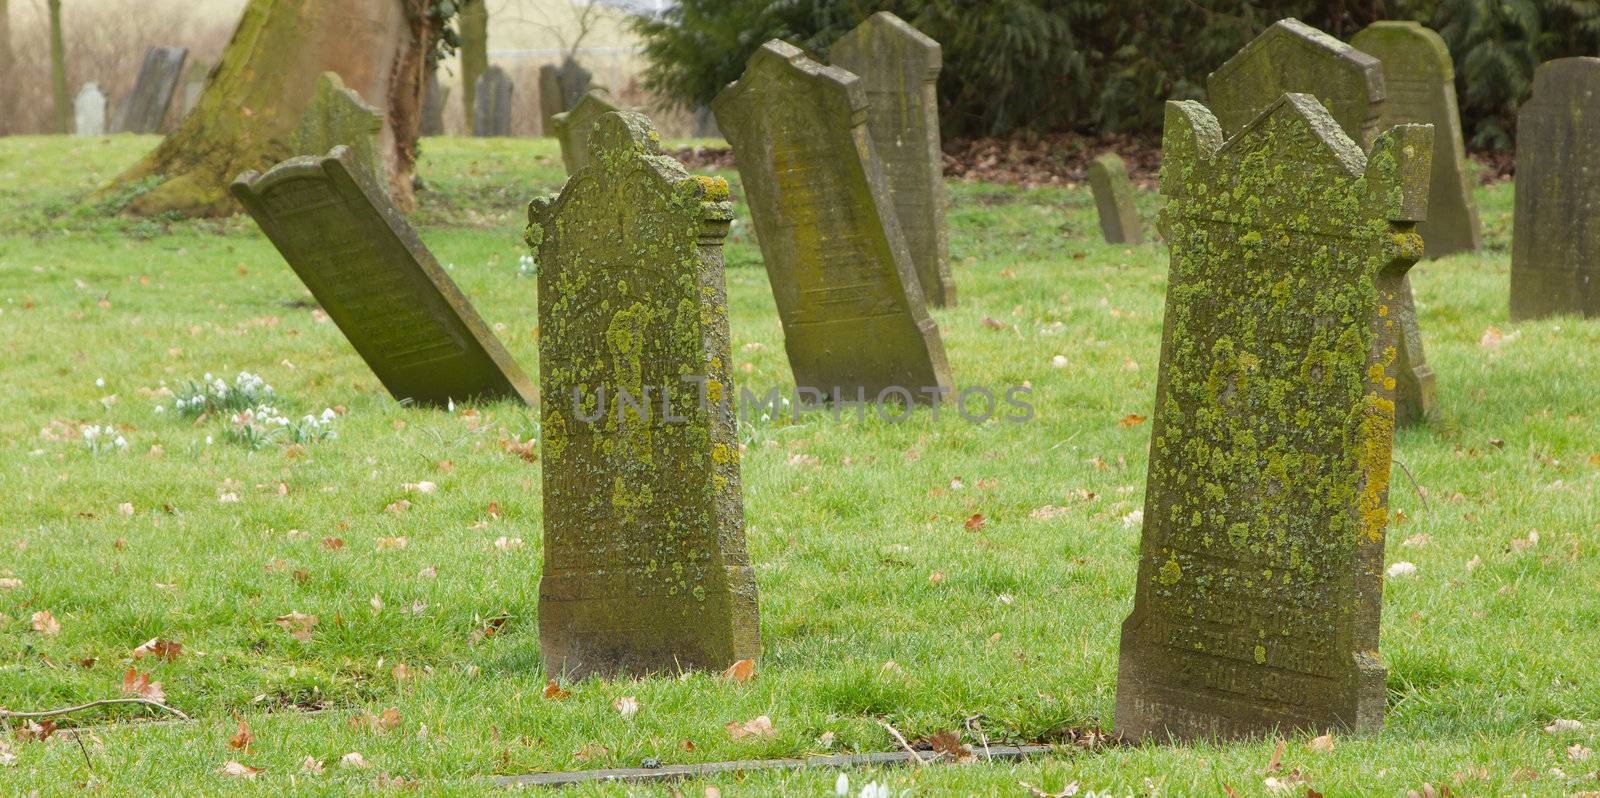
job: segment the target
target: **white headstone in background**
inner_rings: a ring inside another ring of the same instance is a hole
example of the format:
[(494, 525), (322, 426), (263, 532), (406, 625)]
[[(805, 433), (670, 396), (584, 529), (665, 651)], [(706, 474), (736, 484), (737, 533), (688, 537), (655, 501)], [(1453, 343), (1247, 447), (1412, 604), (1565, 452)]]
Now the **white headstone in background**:
[(74, 105), (75, 113), (75, 133), (80, 136), (100, 136), (106, 134), (107, 98), (95, 82), (87, 82), (80, 90), (76, 97)]

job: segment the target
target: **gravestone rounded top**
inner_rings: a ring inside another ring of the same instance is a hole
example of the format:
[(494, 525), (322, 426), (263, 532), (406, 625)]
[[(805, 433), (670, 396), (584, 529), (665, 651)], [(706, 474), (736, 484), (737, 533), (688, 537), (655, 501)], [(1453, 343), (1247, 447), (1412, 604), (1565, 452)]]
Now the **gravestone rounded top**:
[(914, 64), (920, 69), (935, 76), (942, 69), (942, 49), (941, 44), (889, 11), (879, 11), (834, 42), (829, 53), (831, 62), (842, 64), (847, 60), (883, 64)]
[(1278, 21), (1208, 76), (1207, 89), (1210, 106), (1225, 135), (1235, 134), (1284, 94), (1296, 92), (1314, 95), (1348, 136), (1365, 149), (1375, 138), (1385, 92), (1382, 67), (1377, 59), (1317, 29), (1291, 18)]
[(1454, 78), (1453, 63), (1447, 46), (1439, 34), (1417, 22), (1385, 20), (1373, 23), (1352, 37), (1351, 46), (1380, 60), (1390, 73), (1449, 80)]
[(1538, 65), (1532, 84), (1530, 103), (1554, 99), (1581, 96), (1587, 98), (1592, 94), (1595, 81), (1600, 80), (1600, 57), (1578, 56), (1550, 60)]

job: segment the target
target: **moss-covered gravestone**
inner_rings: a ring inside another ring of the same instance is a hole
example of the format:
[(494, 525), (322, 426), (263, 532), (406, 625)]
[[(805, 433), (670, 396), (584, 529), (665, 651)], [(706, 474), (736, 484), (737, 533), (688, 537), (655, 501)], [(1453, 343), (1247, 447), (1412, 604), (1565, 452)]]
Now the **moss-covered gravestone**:
[(1105, 153), (1091, 161), (1087, 172), (1097, 209), (1100, 227), (1105, 241), (1109, 243), (1142, 243), (1143, 238), (1133, 197), (1133, 190), (1124, 161), (1114, 153)]
[(775, 39), (756, 51), (740, 80), (727, 87), (712, 103), (718, 124), (732, 144), (783, 328), (788, 357), (799, 388), (871, 401), (885, 394), (923, 399), (923, 389), (950, 388), (951, 380), (937, 326), (927, 313), (923, 295), (866, 127), (867, 102), (858, 78), (839, 68), (820, 65), (792, 46)]
[(491, 66), (479, 78), (475, 87), (475, 102), (472, 135), (480, 137), (501, 137), (509, 135), (512, 107), (513, 84), (508, 75), (499, 66)]
[(391, 394), (398, 400), (441, 406), (476, 398), (533, 400), (533, 386), (486, 325), (347, 146), (341, 146), (324, 156), (302, 156), (281, 162), (264, 175), (247, 171), (233, 184), (232, 191)]
[(956, 305), (956, 290), (950, 269), (936, 83), (942, 64), (941, 45), (888, 11), (878, 12), (836, 41), (829, 51), (830, 62), (860, 77), (867, 101), (867, 126), (927, 304), (937, 307)]
[[(1285, 93), (1298, 92), (1315, 96), (1348, 137), (1365, 151), (1370, 149), (1384, 114), (1386, 92), (1382, 65), (1375, 58), (1295, 19), (1277, 21), (1208, 77), (1207, 90), (1212, 109), (1225, 136), (1232, 136)], [(1404, 331), (1397, 368), (1397, 421), (1402, 425), (1418, 423), (1437, 410), (1437, 392), (1434, 374), (1425, 359), (1409, 280), (1401, 289), (1406, 298), (1392, 309)]]
[(539, 105), (541, 121), (541, 135), (551, 137), (557, 136), (554, 119), (556, 115), (566, 110), (565, 102), (562, 95), (561, 78), (559, 68), (552, 64), (547, 64), (540, 67), (538, 76)]
[(386, 192), (388, 183), (380, 139), (384, 123), (382, 112), (366, 103), (357, 92), (347, 88), (337, 73), (329, 71), (321, 74), (316, 90), (299, 125), (291, 136), (291, 149), (298, 155), (322, 155), (341, 145), (348, 147), (353, 158), (373, 179), (373, 184)]
[(187, 49), (172, 47), (153, 47), (148, 50), (132, 91), (124, 100), (117, 118), (114, 132), (137, 133), (154, 133), (159, 131), (169, 109), (187, 57)]
[(1433, 124), (1436, 137), (1427, 220), (1419, 225), (1427, 257), (1435, 258), (1458, 252), (1479, 250), (1481, 243), (1481, 230), (1468, 172), (1454, 85), (1453, 63), (1445, 43), (1438, 34), (1414, 21), (1380, 21), (1368, 26), (1351, 39), (1351, 45), (1381, 61), (1386, 94), (1380, 127), (1385, 128), (1404, 123)]
[(1571, 57), (1542, 63), (1535, 73), (1531, 98), (1520, 107), (1517, 130), (1514, 222), (1509, 314), (1514, 321), (1566, 314), (1600, 318), (1600, 158), (1600, 57)]
[(538, 301), (542, 409), (544, 562), (538, 616), (543, 665), (549, 675), (634, 675), (683, 669), (720, 669), (760, 653), (756, 587), (745, 546), (735, 414), (720, 404), (733, 390), (722, 245), (733, 215), (725, 180), (690, 176), (677, 162), (661, 154), (657, 134), (643, 115), (626, 111), (601, 116), (588, 138), (589, 163), (570, 177), (558, 196), (532, 202), (528, 237), (540, 263)]
[(620, 110), (612, 101), (609, 93), (602, 89), (591, 89), (569, 110), (555, 115), (551, 120), (560, 144), (563, 161), (568, 174), (573, 175), (586, 165), (588, 158), (587, 139), (601, 115)]
[(1226, 140), (1213, 114), (1198, 102), (1168, 102), (1160, 189), (1169, 199), (1161, 220), (1171, 259), (1134, 610), (1122, 626), (1115, 729), (1130, 738), (1231, 738), (1291, 729), (1376, 729), (1381, 726), (1386, 690), (1378, 643), (1399, 330), (1394, 318), (1405, 272), (1422, 253), (1415, 223), (1424, 217), (1433, 133), (1426, 125), (1399, 126), (1382, 135), (1366, 155), (1310, 95), (1288, 94)]

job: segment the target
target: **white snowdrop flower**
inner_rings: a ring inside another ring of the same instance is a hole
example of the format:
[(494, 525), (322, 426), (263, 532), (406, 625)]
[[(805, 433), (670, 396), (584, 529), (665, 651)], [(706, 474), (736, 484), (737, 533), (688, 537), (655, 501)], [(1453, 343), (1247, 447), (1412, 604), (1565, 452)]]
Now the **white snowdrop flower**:
[(209, 372), (206, 372), (203, 377), (203, 381), (210, 382), (214, 379), (213, 375)]
[(94, 426), (90, 426), (82, 428), (81, 433), (84, 439), (91, 442), (98, 436), (99, 432), (98, 427)]
[(115, 444), (118, 448), (123, 449), (127, 448), (128, 443), (125, 437), (119, 435), (115, 440)]
[(214, 441), (213, 436), (207, 435), (205, 439), (205, 445), (211, 445)]
[(330, 422), (334, 420), (337, 414), (335, 412), (332, 408), (325, 408), (321, 417), (323, 422)]
[(447, 411), (451, 413), (455, 413), (455, 406), (454, 408), (453, 398), (447, 397)]
[(95, 379), (95, 386), (104, 388), (106, 384), (104, 377)]
[(866, 785), (859, 794), (861, 798), (889, 798), (890, 792), (887, 784), (881, 784), (874, 781)]
[(834, 792), (836, 796), (847, 796), (849, 793), (849, 780), (847, 774), (840, 772), (836, 779)]
[(1387, 577), (1392, 579), (1397, 578), (1406, 578), (1415, 576), (1418, 570), (1416, 565), (1410, 562), (1401, 561), (1392, 564), (1386, 571)]
[(154, 407), (154, 414), (163, 414), (165, 411), (165, 407), (158, 405)]

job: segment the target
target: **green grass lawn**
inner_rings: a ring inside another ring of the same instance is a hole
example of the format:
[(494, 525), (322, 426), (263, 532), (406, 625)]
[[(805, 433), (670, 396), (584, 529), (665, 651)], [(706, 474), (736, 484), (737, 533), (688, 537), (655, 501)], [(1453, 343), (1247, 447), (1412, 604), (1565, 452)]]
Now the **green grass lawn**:
[[(0, 706), (33, 711), (119, 696), (128, 667), (148, 674), (195, 724), (155, 724), (152, 710), (119, 706), (58, 719), (91, 731), (31, 743), (0, 733), (15, 763), (0, 766), (0, 794), (336, 794), (381, 789), (380, 774), (419, 781), (426, 795), (491, 793), (490, 775), (895, 749), (879, 717), (915, 739), (977, 716), (991, 741), (1056, 741), (1070, 728), (1111, 726), (1119, 626), (1132, 602), (1150, 424), (1122, 420), (1152, 414), (1166, 272), (1165, 247), (1102, 245), (1088, 192), (951, 184), (950, 250), (962, 306), (934, 311), (959, 385), (1032, 385), (1035, 420), (974, 425), (947, 411), (898, 424), (821, 416), (743, 428), (745, 515), (760, 592), (762, 655), (754, 682), (736, 686), (709, 675), (563, 684), (570, 697), (546, 700), (535, 618), (541, 547), (540, 469), (506, 444), (535, 434), (536, 414), (510, 403), (432, 411), (394, 403), (250, 220), (176, 222), (108, 217), (80, 201), (157, 141), (155, 138), (0, 138), (0, 657)], [(1429, 783), (1466, 795), (1600, 791), (1600, 757), (1576, 759), (1600, 741), (1600, 321), (1507, 322), (1511, 185), (1479, 191), (1489, 245), (1483, 254), (1423, 264), (1413, 272), (1429, 360), (1438, 375), (1444, 411), (1425, 428), (1400, 432), (1394, 453), (1420, 485), (1396, 468), (1387, 559), (1415, 563), (1416, 575), (1386, 584), (1382, 644), (1391, 689), (1385, 731), (1368, 737), (1336, 736), (1330, 753), (1290, 738), (1277, 773), (1265, 771), (1278, 741), (1222, 746), (1073, 747), (1029, 763), (852, 772), (855, 787), (877, 778), (898, 794), (1028, 795), (1019, 783), (1137, 795), (1274, 794), (1264, 780), (1299, 774), (1288, 795), (1400, 795)], [(564, 178), (552, 140), (425, 140), (420, 225), (426, 242), (530, 375), (537, 372), (535, 280), (517, 273), (526, 201)], [(226, 422), (181, 419), (164, 391), (208, 372), (229, 379), (242, 370), (262, 375), (292, 417), (340, 406), (333, 439), (253, 450), (225, 438)], [(742, 204), (727, 253), (736, 376), (755, 389), (791, 384), (773, 301)], [(678, 786), (687, 795), (833, 794), (834, 772), (753, 773)], [(128, 445), (92, 450), (80, 430), (109, 424)], [(131, 655), (151, 637), (183, 644), (172, 661)], [(776, 735), (734, 738), (725, 726), (768, 715)], [(293, 612), (320, 619), (304, 641), (274, 621)], [(578, 788), (564, 794), (668, 794), (653, 785)], [(218, 773), (230, 759), (262, 770), (253, 780)], [(239, 719), (255, 737), (247, 751), (229, 747)], [(1555, 717), (1583, 721), (1578, 731), (1543, 732)], [(53, 635), (33, 629), (40, 611), (60, 625)], [(1148, 227), (1160, 198), (1139, 195)], [(631, 695), (640, 709), (626, 718), (613, 705)], [(339, 766), (354, 751), (372, 767)]]

